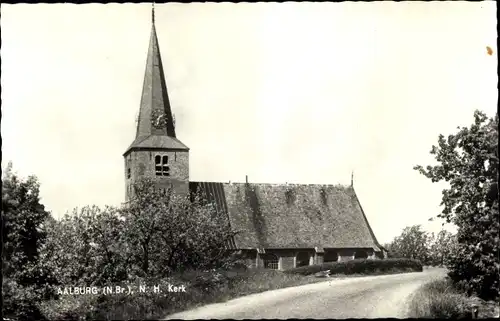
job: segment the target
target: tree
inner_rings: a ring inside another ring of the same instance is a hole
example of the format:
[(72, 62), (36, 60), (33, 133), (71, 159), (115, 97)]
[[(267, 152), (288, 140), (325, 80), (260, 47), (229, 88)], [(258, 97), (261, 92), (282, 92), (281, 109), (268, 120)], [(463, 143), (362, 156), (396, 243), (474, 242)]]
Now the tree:
[(49, 299), (53, 293), (50, 287), (55, 281), (50, 269), (43, 261), (40, 256), (40, 250), (46, 240), (46, 236), (44, 223), (50, 218), (50, 214), (45, 210), (39, 199), (39, 189), (40, 185), (36, 177), (31, 176), (26, 179), (19, 178), (12, 170), (12, 163), (9, 163), (3, 176), (2, 193), (2, 239), (3, 243), (2, 262), (4, 280), (2, 287), (4, 298), (3, 311), (5, 315), (21, 319), (44, 319), (36, 304), (41, 300)]
[(204, 202), (204, 198), (200, 195), (194, 195), (192, 199), (188, 196), (180, 195), (170, 188), (161, 190), (156, 188), (153, 181), (149, 179), (143, 179), (136, 182), (133, 187), (134, 192), (129, 203), (119, 211), (124, 220), (124, 232), (135, 262), (135, 272), (142, 276), (164, 276), (183, 269), (216, 267), (224, 263), (231, 256), (226, 247), (229, 240), (234, 234), (231, 229), (226, 215), (217, 212), (212, 204)]
[(442, 230), (441, 230), (435, 237), (433, 233), (431, 238), (432, 240), (429, 250), (431, 259), (431, 262), (433, 265), (444, 266), (448, 259), (449, 259), (452, 252), (455, 248), (456, 242), (456, 236), (446, 230)]
[(469, 127), (458, 127), (458, 133), (450, 135), (445, 139), (444, 135), (439, 135), (437, 147), (433, 145), (430, 153), (435, 156), (438, 165), (424, 167), (419, 165), (414, 168), (434, 182), (444, 181), (449, 184), (449, 188), (443, 190), (441, 203), (444, 207), (443, 211), (437, 216), (449, 223), (454, 223), (458, 228), (457, 236), (458, 246), (449, 263), (448, 267), (450, 271), (449, 275), (451, 279), (464, 285), (471, 292), (475, 292), (484, 299), (497, 297), (499, 293), (499, 285), (500, 261), (498, 251), (500, 246), (499, 229), (500, 229), (498, 203), (498, 114), (493, 118), (488, 118), (483, 112), (475, 111), (474, 116), (474, 123)]
[(71, 214), (66, 214), (60, 221), (52, 220), (47, 227), (49, 239), (42, 252), (51, 262), (58, 262), (52, 267), (60, 284), (70, 285), (75, 283), (100, 286), (127, 279), (126, 258), (127, 252), (123, 234), (123, 224), (118, 215), (118, 209), (111, 207), (106, 207), (102, 209), (96, 206), (86, 206), (80, 209), (76, 208)]
[(391, 257), (400, 257), (420, 260), (422, 264), (427, 264), (429, 260), (429, 255), (428, 246), (430, 239), (428, 232), (423, 231), (421, 225), (415, 225), (410, 227), (406, 227), (403, 231), (401, 235), (395, 238), (389, 247), (391, 252)]

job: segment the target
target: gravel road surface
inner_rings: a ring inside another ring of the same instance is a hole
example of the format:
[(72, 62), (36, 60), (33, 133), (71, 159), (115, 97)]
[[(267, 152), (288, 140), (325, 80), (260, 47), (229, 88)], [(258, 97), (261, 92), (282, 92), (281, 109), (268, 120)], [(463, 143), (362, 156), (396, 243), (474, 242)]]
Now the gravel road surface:
[(167, 319), (259, 319), (263, 318), (274, 319), (297, 318), (301, 319), (308, 318), (406, 318), (408, 299), (413, 292), (423, 284), (436, 278), (443, 278), (447, 272), (443, 269), (433, 268), (422, 272), (340, 279), (332, 279), (328, 281), (300, 286), (264, 292), (234, 299), (223, 303), (213, 304), (168, 316)]

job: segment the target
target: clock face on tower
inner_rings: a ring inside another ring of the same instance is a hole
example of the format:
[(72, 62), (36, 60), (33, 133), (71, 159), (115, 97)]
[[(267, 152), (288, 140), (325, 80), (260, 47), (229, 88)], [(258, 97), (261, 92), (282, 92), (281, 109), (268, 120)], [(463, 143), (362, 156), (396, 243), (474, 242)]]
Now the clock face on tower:
[(156, 111), (153, 111), (151, 119), (152, 125), (154, 127), (157, 129), (161, 129), (166, 127), (167, 122), (167, 118), (164, 112), (163, 112), (159, 110), (154, 110)]

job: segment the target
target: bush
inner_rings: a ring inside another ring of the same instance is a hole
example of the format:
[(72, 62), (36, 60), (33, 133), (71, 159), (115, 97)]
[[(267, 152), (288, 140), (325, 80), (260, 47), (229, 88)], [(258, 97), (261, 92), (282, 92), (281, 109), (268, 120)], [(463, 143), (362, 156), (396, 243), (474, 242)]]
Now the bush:
[[(133, 281), (114, 284), (113, 289), (118, 285), (128, 289), (129, 285), (133, 292), (131, 295), (126, 292), (120, 294), (116, 293), (105, 295), (101, 293), (97, 294), (69, 295), (62, 295), (56, 300), (46, 301), (41, 304), (41, 310), (46, 318), (52, 320), (102, 320), (135, 319), (158, 319), (165, 316), (165, 311), (182, 308), (190, 301), (188, 296), (196, 295), (198, 291), (189, 291), (185, 293), (180, 292), (176, 293), (170, 293), (166, 290), (169, 284), (178, 285), (187, 284), (177, 278), (172, 277), (158, 280), (142, 278), (137, 278)], [(139, 285), (147, 285), (146, 292), (139, 292)], [(159, 293), (152, 291), (153, 286), (158, 286), (163, 291)]]
[(450, 251), (448, 260), (443, 260), (450, 273), (448, 274), (452, 281), (466, 288), (468, 294), (476, 294), (481, 298), (486, 300), (498, 298), (500, 291), (500, 259), (498, 252), (500, 245), (500, 219), (498, 189), (498, 170), (499, 166), (498, 141), (498, 113), (493, 117), (489, 117), (477, 109), (474, 113), (474, 122), (468, 127), (458, 127), (458, 132), (450, 135), (439, 135), (437, 145), (433, 145), (430, 152), (439, 164), (431, 166), (415, 166), (414, 168), (434, 183), (445, 181), (449, 187), (442, 191), (442, 199), (441, 203), (444, 207), (438, 218), (444, 219), (448, 223), (452, 223), (457, 227), (456, 244)]
[(44, 258), (41, 250), (46, 242), (46, 236), (45, 223), (50, 219), (50, 215), (40, 202), (39, 191), (40, 185), (36, 177), (32, 176), (26, 179), (17, 176), (12, 170), (12, 165), (10, 162), (2, 176), (2, 269), (4, 280), (2, 284), (3, 304), (2, 310), (4, 317), (19, 320), (40, 320), (42, 317), (36, 303), (52, 297), (50, 286), (56, 283), (50, 263)]
[(395, 258), (393, 259), (376, 260), (368, 259), (358, 259), (341, 262), (331, 262), (318, 265), (305, 266), (286, 270), (285, 273), (305, 275), (309, 275), (323, 271), (330, 270), (330, 274), (368, 274), (403, 271), (410, 271), (421, 272), (423, 269), (422, 264), (417, 260), (401, 258)]
[(470, 317), (470, 307), (468, 298), (459, 292), (453, 285), (449, 279), (437, 280), (423, 285), (415, 294), (412, 298), (409, 308), (409, 316), (415, 318), (442, 318), (451, 319)]
[(189, 309), (206, 304), (221, 302), (241, 296), (264, 291), (305, 284), (321, 280), (306, 278), (300, 275), (286, 274), (280, 271), (256, 269), (242, 269), (222, 270), (188, 271), (163, 279), (152, 279), (138, 278), (133, 281), (120, 284), (124, 287), (130, 286), (136, 289), (138, 285), (159, 285), (161, 289), (166, 289), (169, 284), (186, 286), (186, 292), (172, 293), (167, 292), (159, 293), (143, 293), (135, 292), (131, 296), (126, 293), (107, 295), (65, 295), (56, 300), (46, 301), (41, 304), (41, 310), (46, 318), (52, 320), (96, 320), (151, 319), (160, 319), (170, 314)]

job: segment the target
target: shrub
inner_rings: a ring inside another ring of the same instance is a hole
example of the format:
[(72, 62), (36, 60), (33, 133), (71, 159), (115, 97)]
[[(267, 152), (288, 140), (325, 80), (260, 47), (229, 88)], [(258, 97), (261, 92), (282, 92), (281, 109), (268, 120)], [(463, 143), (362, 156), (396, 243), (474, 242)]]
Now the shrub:
[(241, 268), (230, 270), (209, 270), (201, 271), (191, 270), (167, 278), (157, 279), (136, 278), (134, 281), (117, 284), (125, 287), (130, 286), (136, 290), (139, 284), (148, 285), (159, 285), (161, 289), (166, 289), (169, 284), (186, 286), (186, 292), (172, 293), (165, 292), (159, 293), (153, 293), (149, 292), (141, 293), (137, 291), (130, 295), (126, 293), (107, 295), (70, 295), (62, 296), (57, 300), (46, 301), (41, 303), (41, 310), (46, 318), (52, 320), (91, 320), (160, 319), (169, 314), (196, 307), (205, 304), (220, 302), (245, 295), (264, 291), (310, 283), (311, 279), (300, 275), (288, 274), (276, 270), (246, 269)]
[(499, 165), (498, 142), (498, 113), (493, 117), (489, 117), (484, 113), (478, 110), (474, 112), (474, 122), (468, 127), (459, 127), (457, 132), (447, 136), (439, 135), (437, 145), (433, 145), (430, 152), (439, 164), (432, 166), (415, 166), (414, 169), (418, 171), (433, 182), (447, 182), (448, 187), (442, 191), (442, 200), (443, 210), (437, 217), (443, 219), (448, 223), (453, 223), (457, 228), (456, 242), (457, 246), (451, 249), (448, 262), (443, 262), (450, 271), (449, 275), (453, 282), (459, 283), (466, 288), (469, 294), (475, 293), (480, 297), (485, 300), (498, 298), (500, 291), (500, 258), (497, 251), (500, 246), (500, 219), (498, 189), (498, 169)]
[(413, 296), (409, 306), (409, 316), (416, 318), (445, 318), (449, 319), (469, 317), (470, 311), (468, 298), (459, 292), (453, 285), (449, 279), (437, 280), (423, 285)]
[(377, 260), (367, 259), (358, 259), (341, 262), (330, 262), (317, 265), (305, 266), (291, 269), (284, 271), (287, 273), (305, 275), (309, 275), (323, 271), (330, 270), (330, 274), (368, 274), (389, 272), (402, 271), (410, 271), (421, 272), (423, 269), (422, 265), (419, 261), (411, 259), (401, 259), (396, 258), (392, 259)]
[(40, 185), (36, 177), (32, 176), (26, 179), (20, 177), (12, 171), (12, 165), (10, 162), (2, 177), (3, 182), (2, 188), (2, 269), (4, 280), (2, 284), (3, 302), (2, 312), (5, 317), (20, 320), (42, 319), (41, 314), (36, 304), (42, 300), (49, 299), (53, 294), (50, 290), (50, 286), (56, 282), (50, 263), (44, 258), (41, 250), (46, 242), (46, 234), (45, 225), (51, 217), (40, 202), (39, 191)]

